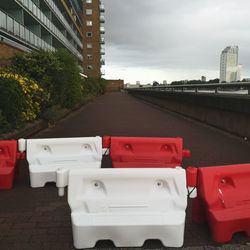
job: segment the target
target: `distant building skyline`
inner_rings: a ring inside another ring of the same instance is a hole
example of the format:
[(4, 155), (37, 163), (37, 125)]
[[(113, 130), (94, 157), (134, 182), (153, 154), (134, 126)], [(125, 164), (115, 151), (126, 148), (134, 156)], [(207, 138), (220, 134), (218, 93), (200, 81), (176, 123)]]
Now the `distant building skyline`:
[(220, 61), (220, 82), (234, 82), (241, 79), (241, 70), (242, 66), (240, 65), (238, 65), (238, 61), (239, 47), (235, 45), (236, 46), (228, 46), (222, 51)]
[(206, 76), (201, 76), (201, 80), (202, 82), (206, 82)]
[(241, 81), (241, 80), (242, 76), (241, 78), (242, 72), (242, 66), (240, 63), (237, 68), (237, 81)]

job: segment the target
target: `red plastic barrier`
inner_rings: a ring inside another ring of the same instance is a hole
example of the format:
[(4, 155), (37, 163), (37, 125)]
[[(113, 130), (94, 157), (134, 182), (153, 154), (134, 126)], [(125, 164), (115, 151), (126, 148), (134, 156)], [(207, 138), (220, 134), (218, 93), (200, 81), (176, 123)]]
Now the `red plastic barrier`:
[(177, 166), (181, 166), (183, 157), (190, 157), (190, 150), (183, 150), (183, 140), (180, 138), (154, 138), (120, 137), (111, 137), (110, 155), (112, 159), (113, 168), (163, 168), (168, 167), (172, 168)]
[(188, 167), (190, 168), (187, 168), (186, 172), (187, 186), (192, 187), (196, 187), (197, 183), (198, 168), (192, 167)]
[(0, 189), (8, 189), (12, 188), (13, 182), (14, 177), (17, 178), (19, 173), (17, 167), (17, 159), (21, 159), (25, 156), (24, 155), (20, 153), (18, 153), (17, 148), (17, 143), (14, 139), (10, 141), (0, 141)]
[(107, 136), (103, 136), (102, 141), (102, 148), (109, 148), (110, 146), (110, 138), (112, 137)]
[(250, 236), (250, 164), (243, 164), (241, 165), (233, 165), (201, 168), (199, 168), (198, 181), (198, 200), (200, 209), (204, 206), (205, 213), (213, 235), (213, 239), (218, 242), (226, 242), (231, 240), (233, 234), (237, 232), (244, 231)]

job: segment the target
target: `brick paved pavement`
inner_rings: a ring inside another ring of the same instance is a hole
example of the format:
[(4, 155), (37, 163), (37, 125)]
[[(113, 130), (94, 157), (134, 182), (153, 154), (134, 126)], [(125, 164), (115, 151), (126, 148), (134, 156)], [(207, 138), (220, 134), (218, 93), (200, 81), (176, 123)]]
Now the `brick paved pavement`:
[[(42, 132), (34, 137), (40, 138), (107, 135), (120, 136), (150, 136), (173, 137), (184, 137), (184, 147), (191, 149), (192, 157), (184, 160), (184, 166), (207, 166), (250, 162), (250, 144), (244, 141), (216, 130), (165, 111), (136, 99), (124, 93), (108, 93), (58, 124), (54, 127)], [(21, 177), (16, 181), (13, 190), (0, 190), (0, 250), (13, 249), (17, 250), (58, 249), (73, 249), (70, 215), (70, 211), (66, 197), (58, 198), (55, 184), (49, 184), (44, 188), (31, 189), (29, 185), (28, 165), (24, 161), (21, 165)], [(204, 250), (223, 249), (250, 249), (250, 239), (243, 233), (236, 234), (230, 244), (218, 245), (212, 241), (207, 225), (195, 225), (190, 220), (190, 205), (187, 211), (187, 220), (185, 232), (185, 241), (183, 249)], [(142, 248), (162, 248), (160, 241), (147, 241)], [(96, 248), (112, 248), (113, 244), (109, 241), (97, 242)], [(111, 161), (106, 157), (103, 162), (103, 166), (110, 167)]]

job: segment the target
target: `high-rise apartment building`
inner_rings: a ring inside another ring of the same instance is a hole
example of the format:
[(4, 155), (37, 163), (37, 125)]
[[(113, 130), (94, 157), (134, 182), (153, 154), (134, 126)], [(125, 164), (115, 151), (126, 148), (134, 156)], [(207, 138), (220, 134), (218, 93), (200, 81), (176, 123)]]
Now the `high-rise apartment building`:
[(105, 29), (103, 25), (105, 21), (104, 12), (104, 6), (100, 0), (83, 0), (83, 24), (82, 28), (83, 32), (83, 43), (85, 47), (83, 49), (83, 68), (86, 75), (91, 76), (99, 76), (104, 73), (101, 70), (101, 66), (105, 64), (105, 60), (101, 57), (104, 56), (105, 52), (104, 48), (102, 46), (106, 43), (103, 36), (105, 33)]
[[(104, 43), (104, 39), (100, 37), (101, 29), (100, 28), (103, 16), (99, 14), (105, 10), (99, 0), (11, 0), (0, 0), (0, 58), (8, 58), (18, 51), (29, 51), (41, 48), (52, 51), (58, 48), (62, 48), (66, 49), (71, 53), (76, 56), (79, 66), (84, 74), (89, 75), (100, 76), (101, 56), (101, 47), (100, 42)], [(87, 54), (92, 54), (92, 63), (87, 63), (88, 59), (86, 58)], [(90, 14), (90, 10), (93, 14), (91, 19), (88, 19), (86, 13)], [(89, 41), (90, 31), (92, 35), (93, 42)], [(92, 43), (92, 48), (91, 53), (87, 48)], [(85, 29), (91, 23), (92, 30)]]
[(239, 64), (237, 70), (237, 81), (241, 81), (242, 70), (242, 66), (243, 65)]
[(238, 64), (238, 53), (239, 49), (238, 46), (228, 46), (223, 50), (221, 54), (220, 67), (220, 82), (234, 82), (238, 80), (239, 69)]

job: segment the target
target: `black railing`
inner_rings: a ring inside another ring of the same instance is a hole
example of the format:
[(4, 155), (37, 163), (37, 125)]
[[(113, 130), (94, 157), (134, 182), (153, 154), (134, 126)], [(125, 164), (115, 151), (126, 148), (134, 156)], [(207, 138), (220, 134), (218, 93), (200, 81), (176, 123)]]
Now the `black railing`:
[(125, 88), (125, 90), (132, 91), (155, 91), (176, 92), (189, 92), (200, 93), (198, 92), (204, 93), (204, 91), (209, 91), (209, 93), (216, 94), (220, 93), (221, 94), (225, 93), (227, 90), (228, 92), (226, 93), (232, 94), (241, 94), (250, 95), (250, 82), (238, 83), (240, 82), (236, 82), (234, 83), (209, 84), (191, 84), (160, 86), (149, 87), (131, 88)]

